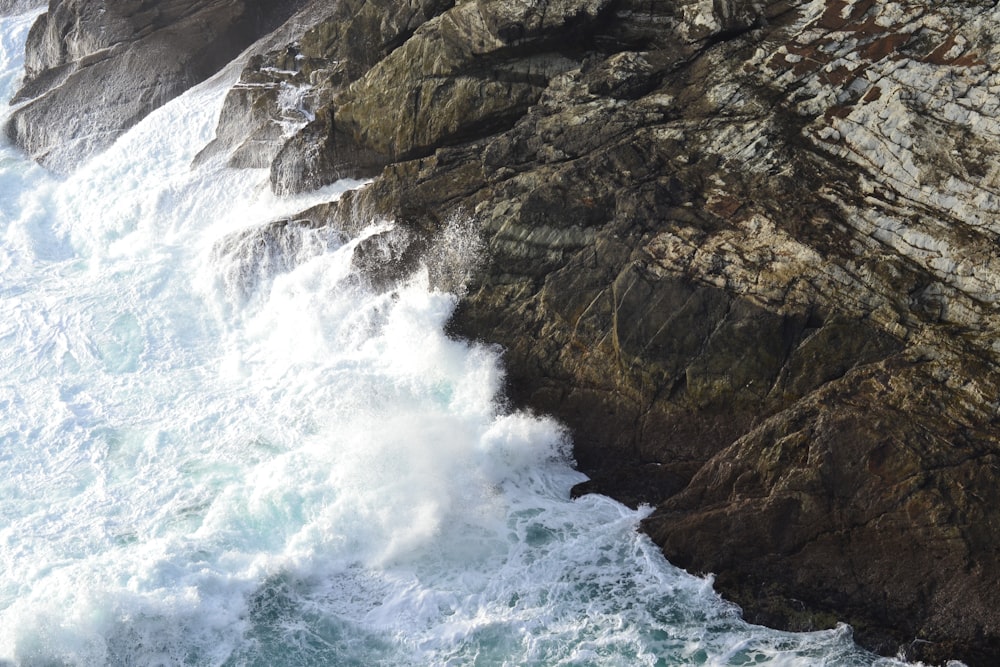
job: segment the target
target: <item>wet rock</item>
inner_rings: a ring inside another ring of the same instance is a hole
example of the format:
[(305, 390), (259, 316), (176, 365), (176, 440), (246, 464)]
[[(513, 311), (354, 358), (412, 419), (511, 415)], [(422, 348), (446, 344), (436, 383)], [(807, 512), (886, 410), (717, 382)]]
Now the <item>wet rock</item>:
[(56, 171), (67, 171), (111, 144), (121, 134), (154, 109), (219, 70), (255, 40), (276, 27), (296, 9), (300, 1), (264, 2), (260, 0), (186, 2), (180, 0), (152, 3), (135, 0), (107, 0), (100, 2), (77, 0), (54, 0), (30, 31), (26, 52), (24, 82), (14, 101), (27, 102), (13, 113), (6, 128), (7, 136), (41, 162)]
[[(888, 654), (991, 665), (998, 657), (996, 555), (1000, 537), (995, 490), (998, 427), (995, 289), (996, 175), (986, 156), (1000, 153), (991, 103), (997, 55), (987, 2), (919, 10), (861, 1), (817, 3), (615, 3), (547, 24), (524, 2), (490, 15), (488, 3), (463, 3), (424, 24), (401, 46), (333, 97), (332, 125), (384, 158), (388, 165), (370, 187), (323, 213), (329, 224), (363, 213), (392, 216), (426, 246), (456, 211), (472, 215), (488, 244), (485, 265), (473, 274), (451, 324), (454, 334), (502, 344), (513, 402), (556, 415), (572, 428), (576, 461), (592, 478), (575, 493), (597, 491), (658, 508), (644, 526), (670, 559), (696, 571), (714, 571), (721, 591), (737, 600), (751, 619), (804, 630), (848, 621), (862, 643)], [(480, 104), (484, 80), (530, 86), (530, 95)], [(511, 75), (552, 56), (552, 39), (567, 35), (561, 63), (532, 78)]]
[(251, 228), (225, 236), (214, 244), (211, 253), (211, 260), (218, 268), (218, 286), (221, 293), (230, 304), (238, 307), (258, 296), (276, 275), (287, 272), (296, 266), (344, 242), (344, 238), (339, 230), (326, 226), (319, 228), (308, 219), (275, 221), (263, 227)]
[(272, 184), (277, 193), (299, 192), (330, 183), (341, 177), (374, 175), (387, 161), (363, 147), (333, 125), (331, 101), (335, 93), (357, 79), (398, 46), (422, 24), (453, 4), (447, 0), (402, 3), (389, 0), (344, 0), (331, 6), (314, 1), (310, 6), (313, 19), (300, 21), (301, 27), (291, 42), (251, 58), (243, 71), (240, 82), (230, 91), (221, 113), (214, 141), (199, 155), (199, 161), (218, 154), (227, 155), (229, 165), (239, 167), (272, 167)]
[(270, 178), (272, 190), (277, 194), (291, 194), (311, 190), (331, 183), (341, 178), (366, 178), (376, 175), (387, 162), (384, 157), (373, 151), (357, 144), (352, 138), (333, 127), (328, 112), (325, 108), (319, 112), (318, 117), (282, 143), (270, 165)]
[[(352, 233), (372, 220), (394, 220), (396, 225), (358, 245), (354, 265), (379, 289), (426, 269), (433, 283), (463, 294), (450, 325), (453, 334), (502, 345), (512, 403), (557, 415), (572, 431), (577, 463), (592, 479), (574, 492), (600, 492), (657, 508), (643, 526), (673, 561), (696, 571), (714, 571), (719, 590), (737, 600), (751, 619), (802, 630), (849, 622), (866, 647), (934, 662), (955, 658), (980, 666), (1000, 662), (998, 459), (1000, 455), (1000, 317), (995, 306), (1000, 285), (999, 46), (993, 3), (877, 3), (870, 0), (607, 1), (345, 1), (321, 11), (301, 32), (251, 58), (221, 117), (217, 139), (201, 159), (222, 157), (235, 166), (270, 166), (272, 186), (280, 194), (317, 187), (341, 176), (378, 175), (370, 186), (296, 216), (308, 225)], [(80, 58), (45, 48), (33, 62), (31, 87), (83, 67)], [(457, 219), (470, 234), (450, 237)]]

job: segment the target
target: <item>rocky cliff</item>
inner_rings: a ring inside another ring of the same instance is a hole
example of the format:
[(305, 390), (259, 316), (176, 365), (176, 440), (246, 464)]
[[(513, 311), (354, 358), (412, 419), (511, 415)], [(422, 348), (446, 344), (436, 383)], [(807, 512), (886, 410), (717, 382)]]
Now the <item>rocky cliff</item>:
[[(466, 286), (452, 325), (454, 334), (502, 344), (514, 403), (559, 416), (572, 430), (578, 464), (592, 479), (581, 488), (656, 507), (643, 526), (670, 560), (693, 571), (716, 572), (718, 589), (742, 605), (748, 618), (784, 627), (815, 628), (846, 620), (860, 642), (881, 652), (938, 662), (955, 657), (980, 666), (1000, 662), (1000, 378), (999, 313), (1000, 154), (1000, 9), (984, 0), (943, 3), (859, 0), (466, 0), (342, 0), (307, 5), (310, 20), (252, 58), (225, 103), (216, 138), (199, 159), (221, 156), (234, 166), (268, 167), (276, 193), (304, 191), (346, 176), (376, 176), (371, 186), (267, 230), (278, 236), (303, 224), (353, 228), (374, 216), (397, 220), (396, 230), (361, 246), (355, 259), (371, 280), (385, 283), (407, 273), (426, 249), (447, 248), (457, 219), (488, 251), (474, 267), (432, 260), (431, 275), (442, 287)], [(29, 43), (28, 95), (65, 86), (104, 46), (48, 28), (80, 3), (54, 0)], [(8, 132), (37, 155), (78, 151), (82, 129), (55, 127), (46, 114), (69, 102), (45, 93), (17, 116)], [(226, 15), (208, 22), (223, 32), (237, 17)], [(192, 13), (215, 4), (178, 1)], [(134, 38), (123, 53), (146, 53)]]
[(41, 0), (0, 0), (0, 15), (5, 16), (11, 16), (31, 11), (31, 10), (42, 7), (45, 3)]
[[(25, 103), (15, 111), (6, 128), (7, 136), (50, 169), (66, 172), (105, 148), (148, 113), (218, 71), (245, 48), (286, 20), (302, 2), (298, 0), (50, 0), (48, 9), (34, 25), (27, 40), (24, 84), (12, 102)], [(29, 3), (10, 0), (7, 12)]]

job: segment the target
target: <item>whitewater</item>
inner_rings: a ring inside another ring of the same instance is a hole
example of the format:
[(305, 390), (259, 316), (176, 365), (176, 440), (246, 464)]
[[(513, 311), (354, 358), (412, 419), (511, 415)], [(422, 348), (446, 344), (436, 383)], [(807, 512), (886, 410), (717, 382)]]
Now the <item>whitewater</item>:
[[(4, 141), (0, 147), (0, 665), (896, 665), (857, 648), (847, 627), (795, 635), (751, 625), (713, 591), (711, 577), (695, 577), (670, 565), (637, 527), (644, 514), (597, 495), (570, 500), (570, 488), (584, 478), (572, 468), (570, 443), (558, 422), (505, 408), (501, 350), (449, 339), (443, 331), (457, 296), (429, 289), (426, 269), (382, 292), (352, 274), (351, 253), (360, 240), (391, 225), (377, 219), (355, 239), (327, 230), (300, 230), (295, 254), (260, 267), (225, 242), (363, 184), (346, 181), (300, 197), (277, 198), (270, 193), (266, 170), (233, 170), (211, 159), (192, 168), (195, 155), (212, 139), (222, 100), (240, 70), (234, 66), (146, 118), (106, 152), (65, 178), (51, 175)], [(0, 94), (10, 100), (21, 76), (24, 43), (33, 15), (0, 18)]]

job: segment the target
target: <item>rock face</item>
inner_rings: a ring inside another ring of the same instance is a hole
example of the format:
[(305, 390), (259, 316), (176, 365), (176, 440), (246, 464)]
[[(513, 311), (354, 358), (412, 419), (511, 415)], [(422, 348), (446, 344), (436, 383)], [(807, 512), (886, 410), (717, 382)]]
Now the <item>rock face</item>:
[[(671, 561), (695, 571), (716, 572), (719, 590), (742, 605), (749, 619), (800, 630), (850, 622), (860, 642), (881, 652), (937, 662), (956, 657), (973, 665), (1000, 664), (1000, 318), (998, 314), (1000, 209), (1000, 31), (993, 2), (930, 3), (863, 0), (547, 0), (345, 0), (331, 4), (300, 38), (251, 60), (228, 100), (208, 156), (223, 155), (234, 166), (270, 166), (272, 187), (280, 193), (311, 189), (343, 176), (378, 176), (369, 187), (267, 229), (268, 234), (323, 225), (348, 232), (372, 217), (392, 217), (398, 229), (360, 248), (355, 262), (378, 284), (390, 284), (425, 258), (438, 285), (451, 288), (471, 276), (452, 323), (453, 333), (504, 346), (510, 396), (516, 403), (556, 415), (573, 430), (577, 463), (592, 479), (581, 488), (656, 507), (643, 526)], [(477, 240), (487, 247), (483, 262), (456, 270), (446, 251), (476, 255)], [(468, 246), (452, 246), (456, 219), (478, 233), (458, 235)]]
[[(348, 225), (366, 215), (392, 215), (424, 248), (456, 213), (476, 223), (491, 251), (453, 319), (454, 333), (503, 344), (514, 401), (559, 416), (573, 429), (578, 463), (593, 479), (582, 488), (657, 507), (644, 526), (672, 561), (697, 571), (716, 571), (718, 587), (757, 620), (796, 629), (851, 622), (860, 641), (880, 651), (934, 661), (955, 658), (990, 665), (1000, 656), (1000, 508), (995, 485), (998, 467), (996, 310), (998, 207), (997, 51), (990, 2), (940, 7), (859, 2), (674, 2), (548, 2), (466, 2), (420, 15), (423, 22), (375, 64), (366, 63), (331, 87), (313, 122), (281, 148), (271, 172), (276, 190), (289, 191), (385, 166), (373, 185), (339, 204), (305, 214), (317, 223)], [(304, 176), (287, 168), (288, 153), (311, 160)], [(399, 272), (415, 260), (401, 250)]]
[(308, 190), (346, 175), (373, 175), (386, 164), (385, 158), (364, 147), (333, 126), (329, 106), (331, 97), (355, 80), (406, 40), (425, 20), (454, 4), (445, 0), (403, 3), (395, 0), (345, 0), (335, 3), (312, 2), (312, 11), (318, 15), (294, 42), (254, 57), (225, 101), (216, 139), (204, 152), (202, 157), (225, 153), (230, 165), (240, 167), (270, 167), (276, 192), (290, 192)]
[(153, 2), (140, 0), (50, 0), (48, 11), (40, 17), (30, 32), (26, 51), (24, 84), (13, 102), (31, 101), (14, 112), (5, 131), (12, 140), (45, 165), (57, 171), (67, 171), (104, 148), (151, 111), (219, 70), (250, 44), (288, 17), (301, 2), (297, 0), (200, 0), (170, 0)]
[(44, 0), (0, 0), (0, 15), (14, 15), (30, 11), (30, 10), (44, 6), (45, 4)]

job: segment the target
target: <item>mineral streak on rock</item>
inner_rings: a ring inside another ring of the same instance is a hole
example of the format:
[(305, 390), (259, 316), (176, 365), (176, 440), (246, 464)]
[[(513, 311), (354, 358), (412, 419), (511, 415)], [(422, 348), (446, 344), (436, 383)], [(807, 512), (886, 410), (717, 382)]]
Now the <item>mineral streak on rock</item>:
[(454, 333), (503, 345), (512, 401), (560, 417), (573, 431), (577, 463), (592, 479), (581, 488), (656, 507), (643, 526), (671, 561), (695, 571), (716, 572), (719, 590), (742, 605), (748, 618), (798, 630), (849, 622), (862, 645), (935, 663), (956, 657), (974, 665), (1000, 664), (1000, 339), (998, 234), (1000, 230), (1000, 47), (996, 3), (850, 0), (516, 0), (343, 0), (312, 5), (317, 17), (287, 41), (252, 58), (228, 99), (209, 155), (223, 155), (235, 166), (270, 166), (272, 187), (279, 193), (310, 189), (344, 176), (378, 175), (371, 185), (266, 232), (326, 225), (349, 232), (371, 217), (394, 219), (396, 230), (360, 246), (355, 263), (374, 283), (384, 286), (412, 271), (427, 250), (441, 248), (458, 219), (475, 262), (457, 271), (435, 260), (432, 278), (449, 289), (472, 271), (451, 326)]

